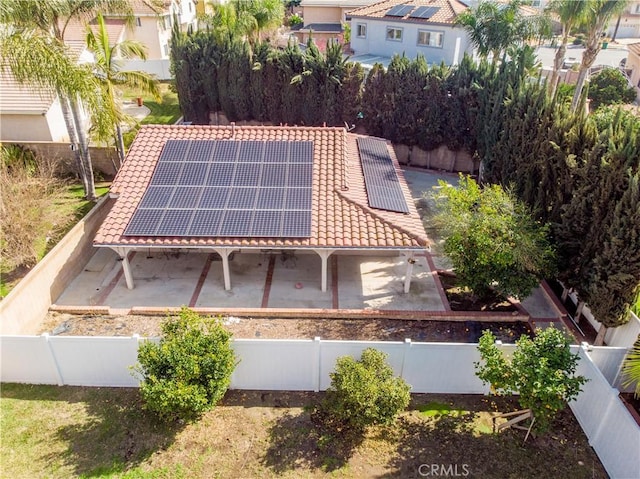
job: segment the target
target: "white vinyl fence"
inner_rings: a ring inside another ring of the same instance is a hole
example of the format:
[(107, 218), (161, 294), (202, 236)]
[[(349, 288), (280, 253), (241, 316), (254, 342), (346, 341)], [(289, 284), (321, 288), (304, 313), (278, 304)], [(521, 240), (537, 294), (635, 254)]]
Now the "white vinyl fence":
[[(364, 349), (372, 347), (387, 353), (393, 370), (411, 384), (413, 393), (437, 393), (486, 394), (488, 390), (475, 375), (474, 363), (480, 359), (476, 344), (394, 342), (326, 341), (317, 338), (313, 340), (281, 340), (237, 339), (233, 341), (233, 347), (240, 361), (233, 373), (231, 387), (236, 389), (325, 391), (329, 384), (329, 373), (334, 370), (336, 358), (346, 355), (359, 356)], [(139, 337), (87, 337), (43, 336), (0, 336), (0, 380), (4, 382), (69, 385), (135, 387), (140, 385), (130, 369), (136, 362), (139, 342), (146, 340)], [(620, 363), (624, 355), (625, 348), (591, 348), (574, 346), (572, 350), (580, 355), (578, 373), (589, 379), (579, 397), (569, 405), (610, 476), (616, 478), (640, 478), (640, 428), (618, 397), (618, 390), (610, 386), (618, 379)], [(514, 345), (502, 345), (503, 350), (508, 353), (513, 351)]]
[(576, 373), (585, 376), (589, 380), (583, 387), (583, 391), (577, 399), (569, 404), (578, 421), (608, 473), (613, 478), (640, 478), (640, 428), (633, 417), (618, 397), (619, 391), (611, 386), (605, 377), (591, 359), (584, 348), (580, 348), (578, 352), (581, 359)]
[[(320, 391), (326, 389), (330, 384), (329, 373), (334, 370), (337, 357), (348, 355), (359, 357), (364, 348), (373, 347), (389, 354), (389, 361), (395, 372), (412, 385), (412, 393), (486, 393), (489, 389), (475, 376), (473, 362), (480, 360), (476, 344), (391, 342), (344, 341), (325, 341), (318, 338), (313, 340), (282, 340), (238, 339), (232, 341), (239, 362), (232, 376), (231, 388), (236, 389)], [(85, 386), (137, 387), (139, 382), (130, 369), (136, 363), (138, 344), (145, 339), (138, 337), (90, 337), (50, 336), (46, 334), (40, 336), (0, 336), (0, 380), (4, 382)], [(505, 345), (506, 350), (513, 346)]]

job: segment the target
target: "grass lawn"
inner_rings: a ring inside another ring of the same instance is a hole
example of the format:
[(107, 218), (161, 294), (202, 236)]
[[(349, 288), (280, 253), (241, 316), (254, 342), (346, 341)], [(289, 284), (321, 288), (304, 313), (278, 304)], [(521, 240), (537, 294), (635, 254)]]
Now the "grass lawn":
[[(95, 202), (87, 201), (84, 198), (84, 191), (81, 184), (69, 184), (60, 196), (49, 205), (55, 211), (55, 217), (61, 219), (58, 223), (49, 225), (49, 230), (47, 235), (35, 239), (38, 252), (38, 262), (44, 257), (71, 228), (95, 206)], [(0, 297), (4, 297), (9, 293), (11, 289), (29, 270), (29, 268), (21, 267), (14, 271), (8, 272), (0, 276)], [(109, 183), (101, 182), (103, 183), (96, 183), (96, 194), (100, 197), (106, 194), (109, 188)]]
[(565, 410), (548, 434), (531, 439), (522, 447), (523, 431), (492, 434), (491, 414), (515, 409), (513, 402), (480, 396), (460, 395), (456, 396), (414, 395), (410, 410), (404, 413), (393, 427), (375, 428), (361, 440), (332, 439), (320, 433), (310, 420), (307, 406), (320, 398), (318, 394), (250, 391), (229, 391), (220, 406), (193, 424), (174, 423), (169, 425), (160, 423), (142, 409), (136, 389), (84, 388), (3, 384), (0, 398), (2, 441), (0, 447), (3, 477), (233, 478), (316, 478), (419, 477), (418, 470), (421, 464), (457, 467), (459, 474), (468, 469), (468, 477), (497, 478), (605, 478), (606, 474), (571, 413)]
[[(143, 95), (144, 105), (150, 109), (151, 113), (140, 122), (140, 124), (174, 124), (182, 115), (179, 106), (177, 94), (169, 90), (169, 84), (163, 82), (160, 87), (162, 98), (161, 102), (155, 101), (151, 95)], [(137, 127), (124, 134), (125, 145), (128, 148), (133, 140), (137, 131)], [(126, 101), (133, 101), (140, 95), (133, 91), (128, 90), (123, 93), (123, 99)]]

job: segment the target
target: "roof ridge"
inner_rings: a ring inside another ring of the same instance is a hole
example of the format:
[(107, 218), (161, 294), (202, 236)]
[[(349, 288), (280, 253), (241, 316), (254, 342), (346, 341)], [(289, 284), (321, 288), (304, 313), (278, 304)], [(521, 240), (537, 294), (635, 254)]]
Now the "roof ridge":
[(337, 188), (334, 190), (341, 199), (352, 205), (353, 205), (360, 209), (367, 214), (372, 216), (387, 226), (397, 230), (413, 239), (421, 246), (429, 246), (431, 243), (426, 234), (424, 236), (418, 235), (404, 227), (390, 221), (380, 215), (374, 210), (350, 198)]

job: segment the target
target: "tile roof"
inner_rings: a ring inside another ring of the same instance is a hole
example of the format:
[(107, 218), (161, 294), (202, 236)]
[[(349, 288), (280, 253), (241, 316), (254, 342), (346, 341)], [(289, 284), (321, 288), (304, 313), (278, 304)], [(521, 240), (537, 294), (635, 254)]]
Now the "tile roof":
[[(71, 21), (66, 27), (64, 33), (64, 39), (66, 44), (72, 46), (76, 43), (80, 43), (85, 47), (86, 41), (87, 26), (90, 26), (95, 33), (97, 33), (97, 21), (95, 18), (88, 22), (80, 21)], [(106, 18), (104, 19), (106, 31), (111, 44), (118, 42), (126, 24), (125, 20), (121, 18)]]
[[(353, 10), (348, 13), (348, 17), (369, 18), (385, 18), (388, 20), (405, 22), (422, 23), (453, 24), (457, 16), (464, 11), (468, 9), (468, 6), (459, 0), (385, 0), (380, 2)], [(427, 19), (409, 18), (410, 12), (403, 17), (386, 17), (385, 15), (393, 6), (405, 4), (417, 7), (422, 6), (439, 7), (439, 9), (433, 17)]]
[[(94, 244), (100, 246), (229, 247), (259, 248), (353, 248), (423, 249), (429, 242), (392, 148), (388, 147), (398, 172), (401, 187), (409, 204), (410, 214), (403, 214), (369, 208), (356, 141), (357, 135), (348, 133), (342, 128), (280, 127), (230, 127), (163, 125), (144, 125), (140, 130), (127, 155), (126, 160), (113, 182), (111, 192), (118, 197), (95, 237)], [(314, 142), (313, 198), (312, 209), (312, 235), (308, 238), (137, 237), (123, 236), (124, 231), (146, 190), (163, 147), (168, 139), (294, 140), (299, 141), (309, 140)]]
[(10, 72), (0, 70), (0, 113), (5, 114), (28, 114), (39, 115), (47, 113), (57, 95), (51, 90), (41, 89), (32, 85), (24, 84), (20, 84)]
[(634, 54), (639, 57), (640, 57), (640, 43), (634, 43), (628, 45), (628, 50), (629, 52)]

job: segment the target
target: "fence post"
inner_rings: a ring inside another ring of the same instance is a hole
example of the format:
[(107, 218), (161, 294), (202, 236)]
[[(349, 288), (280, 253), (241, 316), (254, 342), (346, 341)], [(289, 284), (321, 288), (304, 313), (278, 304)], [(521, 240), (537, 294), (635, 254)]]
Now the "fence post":
[(321, 337), (314, 337), (313, 344), (313, 359), (312, 372), (313, 376), (312, 380), (313, 382), (314, 392), (319, 392), (321, 383)]
[(51, 360), (56, 377), (58, 386), (64, 386), (64, 381), (58, 364), (53, 350), (51, 345), (49, 333), (43, 333), (41, 336), (47, 345), (48, 350), (50, 354)]
[(400, 373), (400, 377), (404, 380), (404, 368), (406, 360), (407, 353), (408, 353), (412, 345), (412, 342), (410, 338), (405, 338), (404, 343), (403, 354)]

